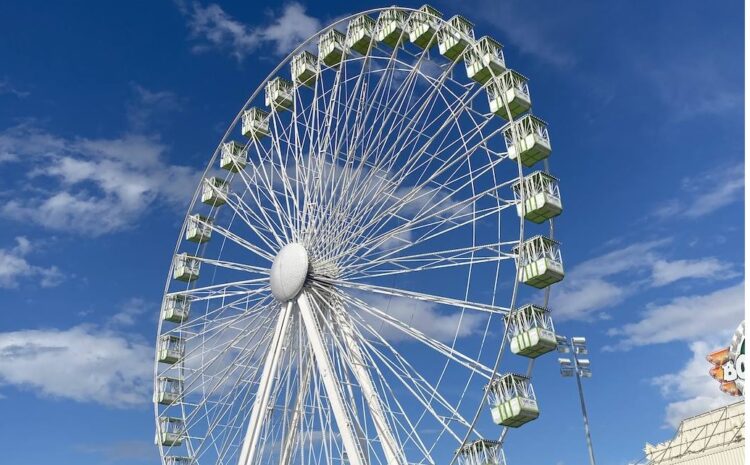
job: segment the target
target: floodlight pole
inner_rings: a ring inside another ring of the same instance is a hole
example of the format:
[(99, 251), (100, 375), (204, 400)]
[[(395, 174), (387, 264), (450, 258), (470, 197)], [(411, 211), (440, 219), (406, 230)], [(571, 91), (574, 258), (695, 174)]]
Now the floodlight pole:
[(591, 465), (596, 465), (593, 450), (593, 446), (591, 436), (588, 416), (585, 404), (583, 390), (578, 362), (578, 355), (573, 348), (573, 361), (575, 369), (575, 373), (578, 389), (582, 413), (587, 444), (588, 447), (589, 459)]
[[(583, 368), (580, 367), (579, 362), (578, 355), (587, 353), (585, 342), (585, 338), (567, 338), (563, 336), (558, 336), (558, 351), (571, 352), (572, 356), (573, 370), (575, 374), (578, 390), (581, 407), (585, 433), (588, 450), (590, 465), (596, 465), (593, 449), (593, 445), (591, 437), (588, 415), (585, 403), (583, 389), (581, 379), (581, 375)], [(561, 365), (564, 361), (560, 359)], [(590, 371), (587, 372), (590, 376)]]

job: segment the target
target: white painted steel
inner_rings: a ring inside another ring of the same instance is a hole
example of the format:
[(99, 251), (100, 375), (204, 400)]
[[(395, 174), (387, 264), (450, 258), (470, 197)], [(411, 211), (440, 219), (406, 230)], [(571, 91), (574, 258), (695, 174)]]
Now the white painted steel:
[[(358, 465), (455, 464), (444, 455), (478, 437), (498, 437), (501, 448), (507, 430), (480, 429), (479, 415), (490, 415), (476, 395), (498, 372), (507, 341), (503, 318), (515, 309), (519, 284), (515, 264), (524, 235), (524, 224), (515, 211), (525, 200), (523, 189), (515, 196), (512, 188), (526, 176), (519, 157), (512, 160), (503, 144), (504, 121), (490, 112), (485, 88), (468, 77), (459, 55), (451, 62), (439, 56), (436, 45), (425, 50), (394, 34), (387, 36), (397, 49), (376, 41), (377, 34), (366, 31), (355, 38), (358, 53), (347, 51), (330, 66), (317, 65), (315, 77), (302, 83), (285, 81), (290, 59), (318, 41), (319, 33), (301, 45), (261, 84), (238, 115), (219, 146), (244, 137), (241, 163), (231, 164), (224, 183), (209, 186), (204, 204), (198, 189), (187, 216), (210, 218), (200, 241), (179, 241), (175, 252), (193, 256), (201, 276), (184, 274), (166, 284), (165, 300), (178, 295), (191, 300), (190, 316), (160, 321), (159, 335), (182, 338), (186, 351), (174, 364), (155, 364), (155, 376), (184, 379), (184, 390), (179, 402), (155, 406), (157, 419), (179, 418), (185, 426), (181, 445), (159, 447), (165, 464), (186, 458), (194, 465), (259, 465)], [(222, 153), (218, 148), (203, 179), (210, 179)], [(518, 129), (511, 119), (506, 133), (517, 138)], [(267, 87), (270, 106), (258, 112)], [(475, 39), (466, 33), (458, 39), (472, 45)], [(393, 7), (406, 17), (415, 10)], [(536, 302), (547, 304), (548, 290)], [(375, 19), (382, 10), (365, 11)], [(436, 17), (434, 27), (446, 24)]]
[(319, 327), (306, 293), (302, 292), (298, 297), (296, 301), (310, 344), (318, 371), (322, 379), (328, 399), (332, 408), (338, 430), (341, 435), (345, 450), (351, 465), (367, 465), (364, 451), (362, 451), (354, 430), (353, 423), (345, 406), (340, 386), (335, 374), (331, 360), (322, 338)]
[(351, 322), (347, 315), (340, 312), (336, 320), (350, 358), (351, 367), (357, 381), (363, 392), (364, 399), (372, 414), (374, 423), (386, 460), (387, 465), (399, 465), (406, 464), (406, 460), (400, 449), (388, 423), (380, 397), (375, 388), (369, 372), (366, 368), (367, 364), (358, 341)]
[(296, 243), (291, 243), (282, 248), (274, 260), (271, 268), (270, 277), (271, 290), (275, 298), (284, 303), (290, 301), (301, 291), (307, 278), (309, 267), (309, 261), (307, 252), (302, 244)]
[(288, 331), (293, 303), (290, 302), (282, 306), (272, 340), (263, 367), (263, 374), (260, 379), (258, 391), (240, 453), (239, 465), (250, 465), (255, 455), (261, 431), (263, 427), (268, 413), (272, 384), (277, 372), (283, 348), (284, 340)]
[(309, 382), (313, 367), (310, 360), (305, 359), (306, 364), (304, 370), (296, 400), (294, 404), (292, 418), (287, 429), (287, 434), (285, 438), (279, 465), (288, 465), (291, 461), (293, 450), (295, 446), (298, 432), (298, 428), (301, 418), (307, 394), (307, 387)]

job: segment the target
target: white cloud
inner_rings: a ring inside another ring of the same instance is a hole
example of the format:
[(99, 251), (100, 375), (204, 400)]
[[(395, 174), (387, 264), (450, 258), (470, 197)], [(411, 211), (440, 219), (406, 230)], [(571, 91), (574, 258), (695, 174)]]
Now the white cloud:
[(661, 287), (686, 279), (722, 280), (738, 276), (731, 266), (712, 257), (696, 259), (667, 260), (660, 249), (671, 241), (666, 239), (632, 244), (580, 263), (568, 271), (563, 282), (553, 294), (553, 307), (555, 311), (555, 318), (560, 320), (579, 319), (586, 319), (607, 308), (621, 303), (636, 292), (652, 287)]
[[(626, 273), (633, 274), (647, 270), (656, 259), (655, 249), (667, 242), (662, 240), (632, 244), (622, 248), (588, 260), (581, 263), (566, 272), (565, 280), (553, 294), (553, 304), (556, 320), (581, 319), (587, 319), (591, 314), (621, 302), (636, 290), (636, 279), (628, 280), (629, 284), (619, 284), (612, 282), (611, 277)], [(639, 277), (642, 281), (645, 276)]]
[(691, 204), (685, 211), (685, 215), (692, 218), (700, 217), (742, 199), (744, 187), (744, 164), (740, 164), (711, 171), (700, 178), (689, 179), (683, 182), (686, 189), (695, 194)]
[(135, 99), (126, 106), (126, 113), (130, 127), (134, 130), (140, 131), (147, 130), (149, 126), (160, 121), (158, 117), (162, 117), (168, 113), (179, 110), (183, 103), (183, 100), (173, 92), (164, 90), (160, 91), (153, 91), (133, 82), (131, 85)]
[(0, 384), (10, 385), (31, 390), (43, 396), (70, 399), (81, 402), (92, 402), (119, 408), (138, 406), (148, 403), (152, 386), (153, 348), (148, 345), (134, 342), (124, 335), (92, 326), (77, 326), (66, 330), (24, 330), (0, 333)]
[[(676, 122), (709, 116), (741, 115), (744, 98), (741, 71), (734, 73), (736, 58), (731, 49), (721, 46), (722, 42), (711, 43), (704, 41), (698, 43), (700, 49), (693, 47), (679, 47), (657, 48), (641, 51), (634, 59), (636, 70), (642, 74), (649, 88), (654, 89), (658, 101), (669, 110), (665, 115)], [(695, 67), (694, 60), (696, 53), (704, 57), (700, 67)]]
[(159, 463), (159, 455), (158, 448), (154, 446), (153, 442), (144, 440), (127, 440), (123, 441), (109, 442), (100, 441), (95, 443), (75, 445), (75, 449), (84, 453), (91, 454), (99, 456), (102, 463), (111, 463), (126, 462), (131, 463), (135, 460), (146, 460), (150, 463)]
[(681, 183), (682, 195), (678, 198), (668, 200), (658, 207), (652, 214), (658, 218), (665, 219), (676, 217), (699, 218), (707, 215), (719, 209), (741, 201), (744, 189), (744, 164), (739, 164), (728, 166), (722, 166), (708, 172), (695, 176), (684, 178)]
[(621, 328), (608, 331), (611, 336), (619, 336), (623, 338), (611, 349), (627, 349), (638, 346), (679, 341), (692, 341), (703, 338), (708, 335), (734, 328), (744, 317), (744, 282), (718, 290), (709, 294), (678, 297), (663, 305), (650, 305), (638, 322), (625, 325)]
[(711, 352), (728, 344), (729, 336), (725, 338), (716, 338), (710, 341), (699, 340), (690, 344), (692, 355), (691, 359), (678, 372), (665, 374), (651, 379), (651, 383), (659, 388), (663, 396), (670, 400), (665, 409), (665, 421), (668, 426), (677, 427), (682, 420), (691, 416), (735, 402), (737, 398), (728, 395), (720, 391), (718, 382), (708, 375), (710, 367), (705, 357)]
[(53, 287), (59, 284), (63, 279), (63, 275), (58, 268), (54, 266), (48, 267), (43, 267), (31, 264), (25, 257), (33, 251), (33, 245), (26, 237), (15, 237), (16, 245), (9, 248), (0, 249), (0, 288), (13, 288), (18, 287), (19, 283), (22, 279), (36, 279), (42, 287)]
[(144, 313), (153, 307), (141, 298), (132, 298), (120, 306), (119, 311), (111, 316), (107, 324), (112, 327), (124, 327), (133, 326)]
[(24, 98), (29, 96), (31, 92), (27, 91), (21, 90), (12, 84), (8, 78), (0, 79), (0, 95), (8, 94), (13, 95), (18, 98)]
[(672, 261), (658, 260), (653, 263), (653, 268), (652, 273), (654, 286), (661, 286), (669, 284), (685, 278), (703, 278), (710, 279), (720, 275), (729, 278), (737, 275), (731, 270), (728, 264), (721, 262), (715, 258), (709, 256), (709, 258), (690, 260), (678, 260)]
[(582, 319), (592, 313), (620, 303), (630, 294), (630, 290), (625, 286), (621, 286), (599, 279), (591, 279), (579, 285), (562, 285), (555, 294), (554, 299), (555, 317), (561, 321), (572, 319)]
[(517, 49), (524, 53), (534, 56), (547, 63), (560, 68), (568, 68), (576, 63), (575, 56), (563, 47), (559, 46), (560, 42), (559, 37), (571, 22), (557, 16), (539, 14), (540, 8), (538, 4), (516, 0), (503, 2), (502, 8), (498, 8), (495, 2), (480, 2), (480, 7), (486, 14), (485, 20), (489, 21), (507, 35), (508, 40), (514, 44)]
[(0, 193), (3, 203), (0, 207), (0, 216), (23, 222), (35, 223), (50, 229), (95, 236), (131, 227), (150, 206), (158, 204), (183, 207), (193, 192), (199, 176), (197, 171), (188, 167), (168, 164), (164, 158), (168, 148), (157, 136), (144, 132), (153, 128), (160, 116), (179, 107), (180, 99), (170, 91), (152, 91), (133, 83), (133, 100), (126, 105), (127, 127), (122, 136), (106, 138), (64, 137), (40, 128), (33, 119), (0, 131), (0, 162), (19, 164), (17, 171), (26, 175), (7, 179), (7, 189)]
[(16, 182), (13, 192), (14, 198), (7, 200), (0, 210), (0, 215), (19, 221), (32, 222), (51, 229), (96, 236), (130, 227), (151, 206), (158, 203), (181, 206), (188, 201), (197, 181), (198, 173), (193, 168), (166, 164), (164, 157), (167, 147), (155, 137), (138, 134), (128, 134), (110, 139), (63, 138), (24, 123), (0, 132), (0, 154), (11, 154), (27, 166), (27, 176)]
[(238, 61), (242, 61), (245, 57), (263, 47), (270, 47), (276, 55), (282, 55), (290, 51), (303, 41), (312, 36), (322, 28), (320, 20), (308, 15), (304, 6), (296, 2), (286, 4), (281, 14), (272, 22), (263, 26), (250, 27), (231, 17), (217, 4), (210, 4), (204, 7), (199, 2), (194, 2), (190, 5), (183, 3), (178, 4), (182, 12), (189, 17), (189, 26), (192, 36), (201, 42), (193, 48), (197, 53), (210, 48), (226, 50)]
[(271, 24), (263, 28), (257, 30), (263, 42), (269, 42), (275, 45), (276, 54), (283, 54), (290, 51), (302, 42), (318, 32), (322, 27), (320, 20), (306, 14), (306, 8), (299, 3), (294, 2), (286, 5), (281, 15), (278, 19)]

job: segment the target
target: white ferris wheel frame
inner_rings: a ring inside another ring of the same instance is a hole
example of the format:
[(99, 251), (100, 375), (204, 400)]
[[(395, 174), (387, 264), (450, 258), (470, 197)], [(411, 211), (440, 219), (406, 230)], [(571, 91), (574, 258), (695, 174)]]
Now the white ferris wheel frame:
[[(328, 354), (320, 325), (319, 290), (314, 287), (302, 291), (294, 300), (278, 305), (279, 311), (264, 360), (262, 372), (239, 456), (239, 465), (252, 465), (261, 439), (261, 431), (270, 410), (269, 403), (273, 382), (282, 359), (282, 343), (291, 330), (291, 314), (297, 309), (309, 342), (317, 374), (320, 378), (348, 459), (352, 465), (368, 465), (366, 447), (361, 442), (361, 432), (356, 429), (346, 405), (344, 381), (337, 378), (337, 370)], [(384, 409), (369, 370), (365, 369), (366, 364), (356, 329), (344, 312), (339, 312), (334, 321), (349, 354), (353, 357), (351, 369), (367, 403), (387, 465), (404, 465), (408, 463), (383, 413)], [(408, 273), (414, 269), (397, 268), (408, 260), (423, 264), (421, 270), (467, 265), (466, 255), (488, 250), (500, 253), (500, 245), (519, 244), (524, 240), (524, 222), (522, 217), (519, 221), (519, 240), (478, 245), (441, 251), (441, 255), (420, 254), (398, 257), (399, 253), (409, 247), (396, 248), (380, 257), (380, 262), (360, 263), (354, 269), (364, 277), (375, 277), (391, 274)], [(518, 269), (514, 278), (510, 302), (506, 308), (496, 305), (368, 284), (361, 279), (318, 277), (317, 283), (394, 297), (407, 298), (505, 316), (515, 310), (519, 283)], [(270, 261), (275, 258), (262, 246), (272, 249), (279, 243), (289, 243), (303, 238), (286, 236), (287, 231), (300, 232), (300, 217), (291, 218), (283, 214), (290, 212), (290, 207), (278, 203), (273, 194), (269, 200), (274, 202), (276, 217), (263, 209), (252, 214), (248, 205), (230, 205), (235, 216), (262, 215), (265, 221), (276, 224), (286, 224), (289, 228), (278, 228), (285, 236), (279, 236), (276, 230), (256, 232), (258, 237), (268, 239), (266, 244), (253, 244), (220, 225), (210, 225), (213, 231)], [(198, 257), (201, 263), (250, 273), (254, 277), (243, 281), (207, 286), (192, 291), (195, 301), (238, 295), (250, 298), (268, 291), (268, 286), (259, 285), (268, 282), (268, 270), (256, 266)], [(428, 345), (451, 361), (461, 364), (474, 373), (491, 379), (497, 374), (506, 344), (507, 335), (503, 333), (494, 366), (488, 367), (449, 346), (433, 339), (414, 328), (401, 328), (414, 338)], [(307, 48), (322, 34), (362, 14), (379, 13), (393, 7), (368, 10), (339, 20), (325, 28), (297, 47), (274, 69), (250, 97), (242, 109), (248, 109), (265, 88), (266, 84), (290, 63), (292, 57)], [(460, 418), (467, 428), (464, 436), (458, 438), (460, 446), (465, 445), (473, 433), (487, 395), (486, 390), (472, 419)], [(229, 140), (242, 115), (241, 111), (232, 122), (213, 155), (204, 175), (204, 179), (210, 175), (219, 156), (222, 145)], [(405, 325), (354, 296), (347, 296), (349, 302), (365, 308), (371, 313), (375, 313), (395, 326)], [(295, 435), (290, 433), (281, 452), (280, 465), (289, 465), (295, 441)], [(381, 237), (380, 241), (361, 244), (370, 252), (399, 232), (413, 227), (416, 221), (407, 221), (390, 237)], [(506, 188), (512, 181), (524, 181), (524, 170), (519, 156), (517, 179), (497, 184), (492, 189)], [(335, 259), (341, 259), (343, 250), (335, 248), (335, 236), (331, 241), (333, 247), (325, 252)], [(179, 252), (188, 222), (186, 215), (175, 250), (175, 255)], [(502, 209), (512, 207), (515, 203), (510, 202), (494, 211), (480, 213), (489, 217), (494, 214), (500, 215)], [(241, 171), (237, 175), (251, 192), (253, 182)], [(188, 217), (199, 202), (200, 187), (193, 197), (188, 212)], [(289, 431), (296, 431), (296, 425), (300, 420), (295, 407)], [(370, 222), (376, 222), (389, 213), (387, 209), (374, 214)], [(387, 262), (395, 266), (392, 270), (378, 271), (377, 266)], [(469, 218), (461, 218), (460, 226), (477, 219), (475, 213)], [(501, 444), (509, 429), (505, 427), (498, 438)], [(387, 185), (377, 187), (376, 194), (386, 193)], [(311, 376), (309, 367), (302, 376), (304, 383)], [(529, 360), (527, 374), (531, 374), (535, 361)], [(284, 180), (285, 170), (276, 170), (275, 174)], [(165, 287), (165, 296), (170, 294), (170, 278)], [(445, 79), (452, 73), (443, 70), (440, 78)], [(293, 196), (296, 190), (285, 187), (285, 192)], [(155, 380), (159, 374), (159, 364), (155, 363)], [(419, 74), (417, 66), (413, 65), (410, 73)], [(266, 173), (266, 188), (273, 189)], [(263, 150), (257, 142), (251, 142), (259, 152)], [(272, 132), (275, 136), (284, 129), (277, 127)], [(397, 54), (400, 46), (393, 49), (392, 61)], [(499, 257), (488, 257), (486, 261), (500, 261)], [(402, 11), (413, 12), (418, 10), (397, 7)], [(315, 192), (304, 192), (305, 197), (315, 196)], [(476, 150), (489, 136), (473, 146)], [(520, 201), (523, 205), (525, 192), (522, 188)], [(454, 69), (460, 60), (448, 66), (449, 70)], [(301, 403), (306, 400), (300, 394), (296, 402)], [(514, 131), (513, 117), (509, 116), (509, 123)], [(544, 299), (546, 305), (549, 298), (548, 287)], [(279, 143), (274, 146), (268, 152), (280, 149)], [(466, 98), (467, 103), (473, 101), (476, 95)], [(161, 412), (156, 404), (157, 422)], [(265, 345), (259, 340), (255, 350)], [(482, 92), (482, 86), (476, 86), (476, 93)], [(554, 227), (550, 220), (550, 237)], [(449, 465), (457, 461), (455, 454)], [(509, 253), (504, 259), (513, 259)], [(247, 286), (256, 288), (249, 292)], [(448, 117), (445, 126), (452, 120)], [(159, 324), (159, 335), (163, 331)], [(311, 214), (303, 211), (302, 216)], [(174, 263), (169, 272), (171, 277)], [(496, 130), (490, 136), (497, 136)], [(473, 37), (465, 37), (473, 42)], [(367, 60), (367, 56), (358, 59)], [(477, 195), (486, 195), (489, 191)]]

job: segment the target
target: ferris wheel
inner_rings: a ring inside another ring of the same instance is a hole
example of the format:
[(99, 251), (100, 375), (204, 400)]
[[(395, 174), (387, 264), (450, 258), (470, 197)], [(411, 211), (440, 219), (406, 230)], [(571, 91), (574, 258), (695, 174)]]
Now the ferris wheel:
[[(547, 158), (551, 149), (546, 123), (532, 114), (527, 78), (506, 66), (501, 44), (490, 37), (475, 38), (472, 24), (460, 15), (447, 19), (427, 4), (417, 10), (395, 7), (368, 11), (339, 21), (304, 42), (258, 87), (231, 124), (209, 164), (186, 215), (169, 272), (161, 311), (155, 366), (156, 441), (165, 465), (210, 464), (349, 465), (464, 464), (502, 464), (504, 433), (538, 417), (539, 410), (530, 380), (533, 359), (557, 347), (544, 289), (563, 278), (561, 251), (552, 237), (552, 219), (562, 211), (557, 179), (548, 173)], [(521, 361), (523, 368), (511, 373), (507, 368)]]

